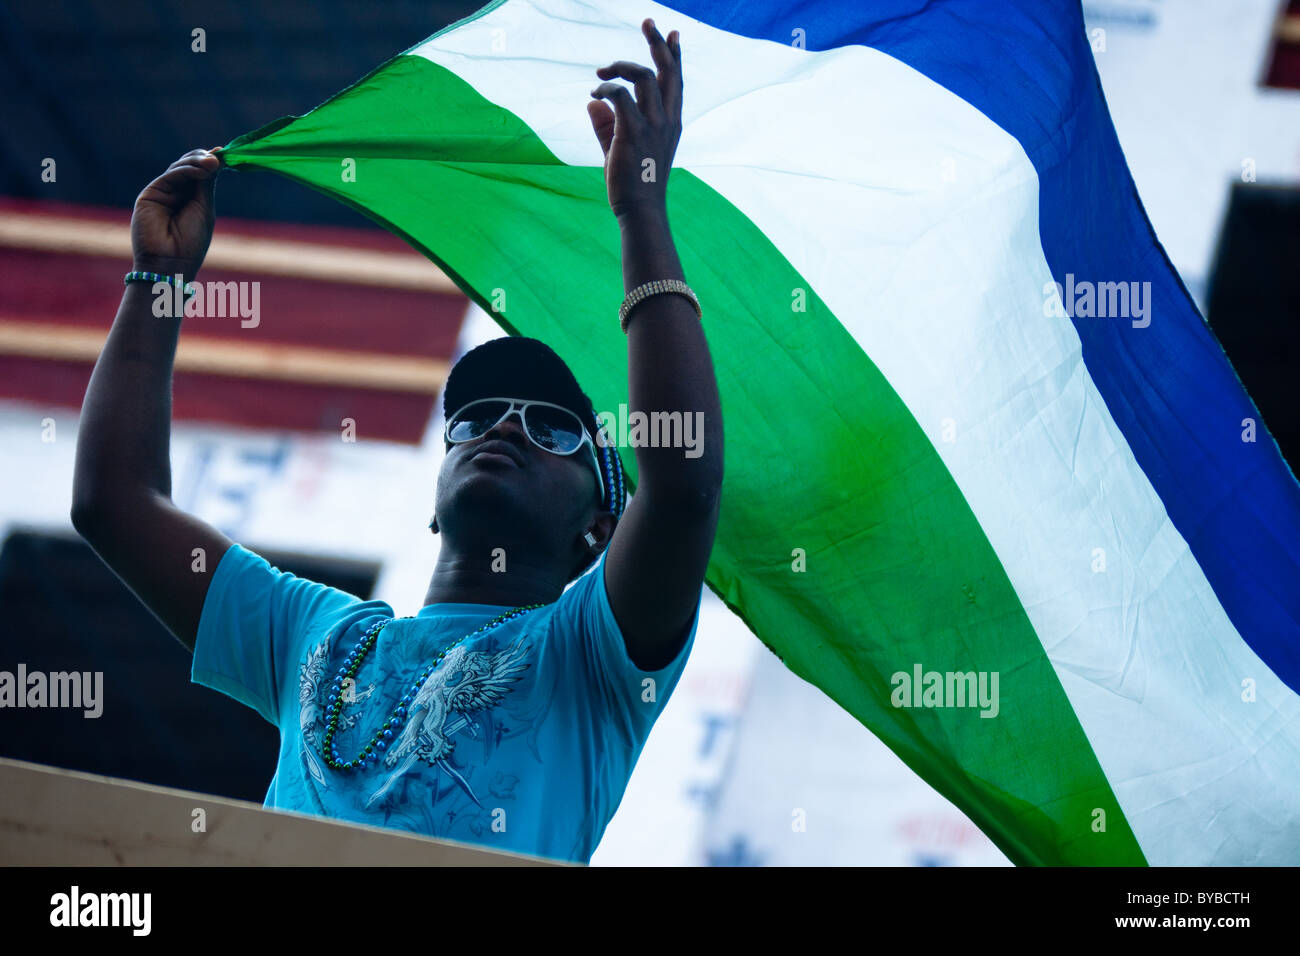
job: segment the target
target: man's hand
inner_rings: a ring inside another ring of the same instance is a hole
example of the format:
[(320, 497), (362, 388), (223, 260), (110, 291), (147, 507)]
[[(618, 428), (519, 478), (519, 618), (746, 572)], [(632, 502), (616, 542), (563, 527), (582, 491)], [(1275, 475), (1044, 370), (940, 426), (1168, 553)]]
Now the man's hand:
[(213, 233), (215, 218), (213, 195), (215, 180), (222, 164), (214, 151), (196, 149), (184, 154), (137, 196), (131, 223), (134, 269), (170, 275), (180, 273), (187, 282), (195, 277), (204, 259)]
[(636, 91), (635, 101), (626, 88), (615, 82), (604, 82), (591, 92), (595, 99), (587, 105), (592, 125), (605, 156), (605, 171), (609, 201), (616, 216), (645, 211), (657, 213), (666, 207), (666, 184), (681, 132), (682, 82), (680, 40), (677, 31), (671, 31), (666, 42), (649, 18), (641, 25), (658, 72), (629, 61), (619, 61), (596, 70), (598, 78), (608, 81), (616, 77), (632, 82)]

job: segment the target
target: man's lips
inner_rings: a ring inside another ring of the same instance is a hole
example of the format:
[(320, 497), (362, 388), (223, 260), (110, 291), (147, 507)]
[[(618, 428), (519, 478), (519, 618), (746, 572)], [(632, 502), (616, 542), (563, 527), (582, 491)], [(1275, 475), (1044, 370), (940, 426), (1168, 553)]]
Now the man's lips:
[(477, 448), (471, 458), (473, 460), (485, 455), (492, 459), (499, 459), (504, 458), (516, 467), (522, 468), (524, 464), (522, 456), (516, 448), (507, 442), (498, 440), (494, 440), (485, 443)]

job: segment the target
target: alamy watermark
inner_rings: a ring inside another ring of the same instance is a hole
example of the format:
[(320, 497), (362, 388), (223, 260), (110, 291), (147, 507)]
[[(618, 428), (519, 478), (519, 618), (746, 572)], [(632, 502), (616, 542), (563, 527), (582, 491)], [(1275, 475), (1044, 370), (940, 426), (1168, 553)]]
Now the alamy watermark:
[(151, 931), (151, 892), (94, 893), (81, 891), (79, 885), (72, 885), (67, 893), (56, 893), (51, 896), (50, 926), (70, 928), (85, 927), (130, 927), (134, 936), (148, 936)]
[(256, 328), (260, 323), (260, 281), (214, 281), (185, 283), (185, 291), (180, 287), (184, 277), (176, 274), (174, 282), (160, 281), (154, 283), (152, 290), (154, 295), (153, 314), (158, 318), (239, 317), (241, 328)]
[(56, 672), (28, 671), (25, 663), (19, 663), (15, 672), (0, 669), (0, 708), (60, 708), (83, 709), (83, 717), (89, 719), (99, 718), (103, 711), (103, 672)]
[(606, 412), (596, 413), (602, 427), (595, 440), (602, 447), (613, 445), (617, 447), (659, 447), (684, 448), (686, 458), (698, 458), (703, 454), (704, 412), (657, 411), (653, 412), (635, 411), (629, 413), (627, 403), (620, 403), (618, 413)]
[(924, 671), (921, 663), (915, 663), (911, 672), (899, 671), (891, 675), (891, 704), (897, 708), (980, 708), (980, 718), (995, 718), (1000, 711), (999, 690), (999, 672), (954, 672)]
[(1043, 311), (1044, 317), (1097, 318), (1131, 318), (1133, 328), (1147, 328), (1151, 321), (1151, 282), (1094, 282), (1086, 280), (1077, 281), (1072, 273), (1067, 273), (1065, 284), (1050, 281), (1043, 286), (1044, 303)]

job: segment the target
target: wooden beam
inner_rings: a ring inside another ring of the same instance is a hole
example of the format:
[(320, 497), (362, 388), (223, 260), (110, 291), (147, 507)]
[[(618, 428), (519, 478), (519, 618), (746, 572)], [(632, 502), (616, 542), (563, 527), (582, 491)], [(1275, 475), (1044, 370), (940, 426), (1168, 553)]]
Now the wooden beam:
[(568, 864), (392, 830), (358, 825), (309, 815), (267, 810), (257, 804), (0, 758), (0, 859), (6, 866), (350, 866), (552, 866)]
[[(381, 390), (438, 394), (450, 370), (447, 361), (352, 350), (325, 349), (279, 343), (249, 342), (187, 334), (180, 336), (174, 369), (179, 372), (198, 372), (238, 377), (279, 380), (326, 385), (344, 385)], [(0, 355), (19, 355), (43, 359), (94, 362), (102, 349), (108, 333), (94, 329), (0, 319)]]
[[(461, 291), (433, 262), (415, 253), (382, 252), (290, 240), (272, 239), (227, 233), (217, 229), (205, 259), (205, 266), (254, 274), (277, 275), (321, 281), (459, 295)], [(0, 246), (46, 251), (53, 253), (111, 257), (131, 261), (130, 225), (60, 216), (0, 210)]]

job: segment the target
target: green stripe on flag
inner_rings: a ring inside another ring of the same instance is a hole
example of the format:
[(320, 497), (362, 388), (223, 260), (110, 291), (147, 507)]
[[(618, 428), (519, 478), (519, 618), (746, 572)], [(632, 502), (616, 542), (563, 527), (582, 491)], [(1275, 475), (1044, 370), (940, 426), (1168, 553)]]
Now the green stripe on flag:
[[(734, 206), (688, 171), (675, 168), (669, 183), (670, 216), (686, 276), (700, 297), (722, 398), (727, 446), (721, 518), (708, 576), (708, 584), (793, 671), (822, 689), (964, 812), (1016, 863), (1141, 865), (1143, 856), (1036, 634), (982, 529), (932, 444), (888, 382), (777, 248)], [(618, 228), (607, 201), (601, 168), (564, 166), (516, 116), (488, 102), (456, 75), (418, 56), (401, 56), (305, 116), (268, 125), (233, 142), (224, 156), (230, 166), (271, 170), (323, 191), (383, 224), (429, 256), (508, 331), (543, 339), (565, 357), (600, 411), (616, 412), (627, 399), (626, 341), (615, 317), (623, 292)], [(976, 707), (896, 708), (891, 703), (891, 674), (924, 671), (998, 673), (1001, 708), (995, 719), (982, 719)], [(806, 552), (807, 571), (791, 570), (796, 547)], [(806, 312), (793, 311), (796, 289), (805, 292)], [(635, 488), (635, 456), (622, 454)], [(344, 180), (345, 160), (355, 162), (355, 181)]]

